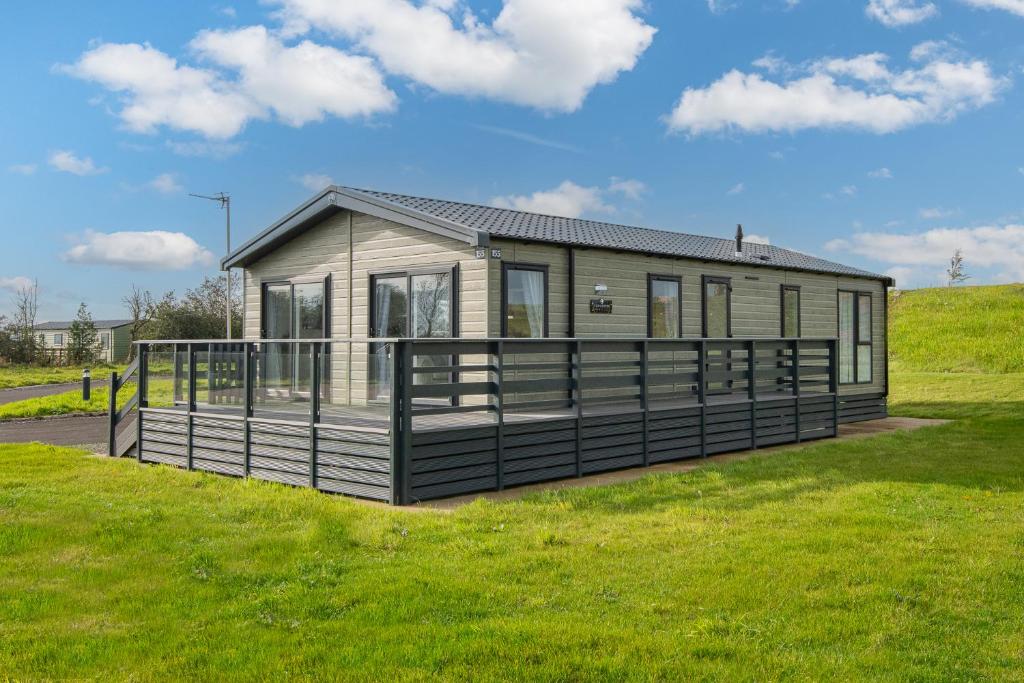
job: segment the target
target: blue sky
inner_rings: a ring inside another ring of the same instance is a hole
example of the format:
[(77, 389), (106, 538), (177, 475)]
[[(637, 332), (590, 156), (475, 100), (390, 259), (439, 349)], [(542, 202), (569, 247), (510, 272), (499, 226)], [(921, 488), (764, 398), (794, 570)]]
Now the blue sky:
[(213, 204), (187, 197), (187, 192), (232, 193), (235, 244), (265, 227), (326, 182), (509, 206), (727, 237), (737, 224), (771, 242), (895, 276), (903, 287), (935, 284), (954, 248), (962, 248), (974, 283), (1024, 281), (1024, 0), (639, 0), (371, 1), (271, 0), (264, 3), (30, 3), (6, 8), (0, 79), (8, 95), (0, 112), (4, 250), (0, 251), (0, 312), (8, 310), (9, 293), (26, 279), (39, 279), (41, 319), (70, 317), (83, 299), (98, 318), (123, 315), (120, 298), (133, 282), (156, 293), (195, 285), (223, 253), (223, 215)]

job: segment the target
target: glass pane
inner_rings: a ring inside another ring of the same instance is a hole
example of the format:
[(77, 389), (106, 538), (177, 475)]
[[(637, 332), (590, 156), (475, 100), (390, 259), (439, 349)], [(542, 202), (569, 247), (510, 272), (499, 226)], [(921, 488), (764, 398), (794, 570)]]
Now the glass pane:
[(863, 342), (871, 342), (871, 307), (871, 296), (867, 294), (858, 296), (859, 308), (858, 315), (859, 337), (858, 341)]
[(146, 398), (148, 407), (172, 408), (176, 407), (182, 410), (188, 409), (182, 397), (187, 397), (187, 373), (180, 373), (180, 364), (176, 363), (176, 354), (174, 350), (165, 351), (150, 351), (146, 356)]
[(540, 271), (528, 270), (510, 269), (506, 271), (507, 277), (506, 287), (507, 297), (506, 319), (507, 323), (507, 336), (517, 338), (540, 338), (544, 336), (545, 301), (544, 284), (544, 273)]
[(871, 365), (872, 357), (872, 349), (871, 345), (858, 345), (857, 350), (858, 357), (857, 362), (857, 381), (866, 383), (872, 381), (872, 369)]
[[(309, 410), (310, 382), (310, 363), (309, 344), (272, 343), (274, 344), (262, 344), (254, 356), (256, 367), (256, 381), (253, 390), (253, 406), (254, 414), (260, 417), (277, 417), (294, 420), (296, 415), (308, 416)], [(297, 375), (303, 376), (301, 382)]]
[(657, 338), (675, 338), (679, 336), (680, 295), (680, 282), (663, 280), (651, 280), (651, 336)]
[(839, 292), (839, 383), (854, 383), (854, 354), (855, 350), (854, 327), (854, 294), (849, 292)]
[(295, 338), (306, 339), (325, 338), (324, 321), (324, 308), (325, 304), (324, 289), (324, 283), (311, 283), (295, 284), (293, 288), (293, 301), (294, 319), (296, 326)]
[(408, 337), (407, 300), (407, 284), (404, 276), (375, 279), (374, 319), (373, 324), (372, 337)]
[(728, 283), (708, 282), (705, 288), (705, 336), (709, 338), (725, 338), (729, 336), (728, 305)]
[(437, 274), (415, 275), (411, 277), (412, 287), (412, 302), (413, 336), (418, 338), (423, 337), (451, 337), (450, 312), (450, 273), (437, 273)]
[(799, 336), (799, 291), (792, 289), (783, 289), (783, 336), (789, 338), (795, 338)]
[(265, 290), (264, 305), (265, 336), (269, 339), (291, 339), (291, 285), (283, 284), (281, 285), (268, 285)]
[(196, 381), (196, 403), (200, 410), (208, 410), (212, 409), (238, 412), (244, 404), (244, 347), (240, 344), (225, 344), (213, 344), (195, 351)]

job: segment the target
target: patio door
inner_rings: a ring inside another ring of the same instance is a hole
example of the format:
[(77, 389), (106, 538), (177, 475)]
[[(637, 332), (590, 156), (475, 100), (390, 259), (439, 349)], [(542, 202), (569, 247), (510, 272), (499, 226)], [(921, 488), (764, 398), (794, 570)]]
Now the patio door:
[(310, 282), (268, 283), (264, 285), (262, 306), (263, 320), (262, 338), (282, 341), (268, 344), (265, 355), (265, 365), (261, 370), (262, 380), (268, 389), (282, 394), (299, 393), (308, 393), (311, 385), (311, 369), (309, 361), (310, 345), (290, 343), (282, 340), (322, 339), (327, 337), (327, 304), (326, 300), (327, 284), (324, 279)]
[[(370, 336), (377, 338), (444, 338), (454, 336), (454, 267), (449, 267), (442, 270), (432, 270), (375, 275), (371, 277), (372, 302), (370, 326)], [(390, 395), (391, 379), (391, 344), (375, 342), (370, 348), (370, 398), (385, 401)], [(415, 361), (418, 367), (451, 364), (451, 356), (418, 356)], [(414, 382), (436, 383), (451, 377), (448, 373), (415, 373)]]

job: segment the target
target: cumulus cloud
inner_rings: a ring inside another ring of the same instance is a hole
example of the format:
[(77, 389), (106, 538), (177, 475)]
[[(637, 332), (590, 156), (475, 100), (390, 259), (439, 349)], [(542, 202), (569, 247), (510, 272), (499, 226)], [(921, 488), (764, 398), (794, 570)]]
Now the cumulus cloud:
[(806, 129), (851, 129), (883, 134), (926, 123), (952, 120), (960, 114), (992, 103), (1009, 81), (994, 74), (984, 60), (950, 60), (942, 56), (921, 62), (919, 68), (890, 69), (886, 54), (870, 53), (848, 58), (825, 58), (785, 69), (786, 76), (777, 83), (761, 74), (732, 70), (706, 88), (687, 88), (666, 120), (669, 130), (694, 135), (731, 131), (751, 133), (790, 132)]
[(744, 243), (761, 244), (770, 244), (770, 239), (766, 236), (755, 234), (745, 234), (743, 239)]
[(890, 169), (886, 167), (884, 167), (868, 172), (868, 177), (875, 179), (892, 179), (893, 175)]
[(214, 255), (183, 232), (154, 231), (123, 231), (108, 233), (88, 231), (63, 255), (65, 261), (78, 264), (103, 265), (136, 270), (182, 270), (197, 266), (210, 266), (214, 261)]
[(612, 177), (607, 191), (621, 194), (627, 198), (633, 200), (638, 200), (649, 191), (647, 185), (641, 181), (635, 179), (631, 179)]
[(566, 179), (554, 189), (534, 192), (528, 195), (513, 195), (492, 197), (491, 204), (496, 207), (564, 217), (575, 218), (587, 213), (611, 213), (615, 209), (603, 201), (601, 187), (583, 187)]
[(28, 163), (24, 164), (15, 164), (8, 167), (8, 171), (14, 173), (21, 175), (33, 175), (37, 169), (37, 165), (33, 163)]
[(576, 111), (592, 88), (613, 81), (622, 71), (630, 71), (652, 40), (656, 30), (637, 16), (644, 6), (641, 0), (505, 0), (496, 18), (489, 25), (461, 3), (450, 0), (415, 3), (408, 0), (350, 0), (342, 3), (325, 0), (277, 0), (287, 33), (301, 35), (315, 28), (349, 40), (361, 50), (375, 58), (386, 71), (445, 94), (483, 97), (550, 111)]
[(937, 272), (943, 268), (956, 249), (960, 249), (970, 266), (992, 269), (994, 279), (1001, 281), (1024, 281), (1024, 225), (1008, 224), (1001, 226), (988, 226), (953, 228), (938, 228), (916, 233), (867, 232), (855, 234), (848, 239), (832, 240), (824, 246), (827, 251), (851, 252), (878, 262), (905, 269), (902, 273), (904, 279), (913, 272), (917, 277), (922, 273)]
[(25, 276), (0, 276), (0, 290), (3, 290), (14, 293), (31, 288), (35, 283), (32, 279)]
[(191, 52), (219, 69), (185, 65), (148, 44), (102, 44), (83, 54), (76, 63), (58, 69), (73, 76), (96, 83), (121, 96), (120, 120), (128, 130), (149, 134), (164, 126), (177, 130), (195, 132), (209, 139), (226, 139), (237, 135), (250, 120), (270, 118), (271, 114), (287, 124), (297, 126), (331, 115), (346, 118), (393, 110), (397, 99), (369, 58), (352, 55), (307, 41), (288, 47), (260, 25), (231, 31), (202, 31), (190, 44)]
[(318, 192), (335, 183), (329, 175), (317, 173), (307, 173), (297, 178), (298, 182), (311, 192)]
[(960, 1), (977, 8), (989, 10), (1004, 10), (1024, 17), (1024, 0), (962, 0)]
[(58, 150), (50, 154), (48, 161), (51, 167), (59, 171), (65, 172), (81, 176), (85, 176), (101, 174), (106, 172), (110, 169), (103, 167), (97, 167), (90, 157), (78, 157), (73, 152), (66, 150)]
[(866, 10), (867, 16), (878, 21), (888, 27), (898, 27), (918, 23), (938, 15), (938, 9), (932, 2), (920, 2), (916, 0), (869, 0)]
[(745, 190), (745, 183), (740, 182), (728, 189), (726, 193), (728, 195), (737, 195), (743, 193)]
[(176, 194), (182, 192), (184, 188), (177, 182), (177, 176), (172, 173), (164, 173), (157, 176), (146, 185), (152, 189), (162, 194)]

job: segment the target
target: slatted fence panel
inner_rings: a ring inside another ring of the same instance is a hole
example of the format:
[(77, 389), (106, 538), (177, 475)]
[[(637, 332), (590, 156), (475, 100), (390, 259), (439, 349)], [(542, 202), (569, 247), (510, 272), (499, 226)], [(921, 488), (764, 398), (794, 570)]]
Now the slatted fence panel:
[(346, 429), (342, 427), (318, 425), (316, 442), (317, 488), (324, 491), (380, 500), (389, 500), (391, 496), (390, 438), (387, 433)]

